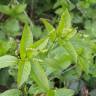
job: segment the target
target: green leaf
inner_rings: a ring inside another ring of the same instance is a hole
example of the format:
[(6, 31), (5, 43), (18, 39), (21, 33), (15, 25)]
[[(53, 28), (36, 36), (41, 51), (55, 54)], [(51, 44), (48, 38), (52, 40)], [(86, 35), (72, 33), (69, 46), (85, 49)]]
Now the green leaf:
[(25, 60), (26, 61), (20, 61), (18, 68), (18, 78), (17, 79), (18, 87), (21, 87), (23, 84), (24, 83), (27, 81), (30, 74), (31, 69), (31, 65), (29, 61)]
[(4, 33), (5, 31), (6, 33), (7, 34), (11, 36), (15, 36), (19, 33), (20, 29), (19, 23), (18, 20), (14, 19), (11, 18), (11, 19), (6, 20), (6, 21), (3, 26)]
[(76, 51), (72, 44), (70, 43), (72, 42), (67, 41), (63, 43), (64, 48), (65, 48), (70, 55), (73, 61), (73, 62), (77, 63), (77, 56), (78, 56)]
[(63, 30), (62, 37), (63, 39), (68, 40), (70, 40), (73, 36), (74, 38), (74, 36), (77, 32), (77, 30), (75, 29), (66, 29), (68, 30)]
[(22, 93), (17, 89), (11, 89), (9, 90), (8, 90), (0, 94), (0, 96), (22, 96), (20, 94)]
[(13, 14), (12, 15), (18, 14), (23, 13), (26, 7), (26, 4), (19, 4), (15, 6), (12, 8), (12, 10)]
[(67, 68), (71, 65), (71, 59), (69, 55), (63, 55), (53, 58), (47, 58), (45, 61), (46, 64), (54, 69), (54, 70), (59, 71), (63, 70)]
[(50, 32), (49, 35), (49, 39), (54, 42), (56, 39), (56, 34), (55, 30), (54, 30)]
[(16, 17), (17, 20), (21, 21), (21, 22), (26, 24), (27, 23), (29, 22), (29, 18), (23, 13), (22, 14), (18, 14)]
[(21, 41), (20, 44), (20, 55), (23, 60), (26, 56), (26, 49), (30, 47), (32, 45), (33, 41), (33, 36), (31, 31), (28, 25), (26, 24), (24, 27), (24, 28)]
[(73, 96), (74, 95), (74, 91), (70, 89), (62, 88), (60, 89), (56, 89), (55, 92), (55, 96)]
[[(35, 94), (33, 95), (35, 95), (45, 92), (35, 84), (31, 84), (33, 85), (29, 88), (28, 93), (31, 95)], [(34, 83), (34, 82), (33, 81), (33, 83)]]
[(41, 18), (40, 20), (42, 21), (45, 26), (45, 27), (48, 32), (52, 32), (50, 31), (55, 30), (55, 28), (49, 23), (47, 19), (45, 19)]
[(46, 29), (49, 34), (49, 36), (50, 40), (54, 41), (56, 37), (56, 35), (55, 28), (45, 19), (41, 18), (41, 20), (44, 24)]
[(47, 58), (45, 59), (44, 63), (51, 67), (53, 69), (57, 71), (61, 71), (67, 68), (72, 64), (72, 60), (71, 57), (65, 49), (61, 46), (61, 47), (56, 48), (49, 53)]
[(3, 68), (11, 66), (16, 65), (16, 64), (18, 60), (16, 57), (10, 55), (7, 55), (0, 57), (0, 68)]
[(38, 50), (44, 50), (42, 49), (46, 48), (47, 45), (49, 40), (47, 39), (49, 38), (45, 38), (41, 39), (34, 43), (31, 47), (32, 48), (36, 48)]
[(11, 7), (6, 5), (0, 5), (0, 12), (11, 16), (15, 16), (23, 12), (24, 12), (25, 8), (26, 8), (26, 4), (19, 4)]
[(55, 94), (54, 90), (48, 90), (47, 95), (48, 96), (55, 96)]
[(6, 5), (0, 5), (0, 12), (8, 15), (11, 13), (10, 7)]
[(71, 27), (71, 18), (69, 13), (68, 10), (65, 10), (65, 11), (62, 15), (58, 26), (56, 31), (58, 36), (61, 36), (64, 29), (67, 29)]
[(85, 60), (87, 59), (79, 56), (79, 58), (78, 63), (82, 71), (84, 71), (87, 75), (89, 73), (89, 69), (90, 65), (89, 66), (88, 60)]
[(47, 77), (41, 65), (37, 63), (33, 64), (32, 62), (32, 66), (31, 75), (32, 79), (34, 80), (39, 87), (46, 91), (49, 90), (49, 85)]
[(37, 56), (41, 51), (42, 53), (44, 49), (46, 49), (49, 39), (48, 38), (45, 38), (41, 39), (34, 43), (31, 47), (27, 49), (27, 55), (30, 60), (33, 56)]

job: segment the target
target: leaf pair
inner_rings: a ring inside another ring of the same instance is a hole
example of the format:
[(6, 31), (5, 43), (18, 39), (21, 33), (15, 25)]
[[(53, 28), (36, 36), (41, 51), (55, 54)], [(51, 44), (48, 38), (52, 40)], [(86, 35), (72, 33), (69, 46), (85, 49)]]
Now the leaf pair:
[[(67, 9), (66, 9), (64, 13), (62, 14), (58, 25), (56, 29), (49, 23), (48, 22), (46, 19), (42, 19), (41, 17), (41, 20), (44, 24), (46, 28), (46, 29), (49, 33), (49, 37), (55, 39), (53, 38), (58, 38), (58, 35), (60, 39), (61, 38), (68, 40), (72, 38), (76, 33), (76, 29), (73, 29), (71, 25), (71, 17)], [(57, 36), (56, 37), (56, 35), (57, 35)]]
[(18, 75), (17, 79), (18, 87), (21, 87), (23, 84), (24, 83), (28, 80), (31, 70), (31, 66), (30, 61), (26, 58), (28, 58), (27, 55), (27, 48), (29, 48), (33, 42), (33, 38), (32, 33), (28, 25), (27, 24), (24, 26), (24, 30), (23, 31), (21, 40), (20, 45), (20, 54), (21, 60), (19, 61), (18, 68)]
[(7, 5), (0, 5), (0, 12), (6, 14), (7, 15), (14, 16), (23, 12), (24, 12), (25, 8), (26, 8), (26, 4), (18, 4), (20, 5), (12, 6), (11, 7)]
[(44, 71), (40, 64), (36, 63), (38, 62), (33, 62), (33, 57), (29, 57), (32, 56), (34, 54), (34, 50), (31, 50), (29, 55), (28, 51), (31, 49), (33, 49), (41, 51), (42, 50), (45, 48), (48, 42), (48, 39), (47, 38), (43, 39), (40, 40), (34, 43), (33, 42), (33, 37), (29, 27), (27, 26), (29, 25), (25, 25), (24, 30), (22, 36), (22, 38), (20, 44), (20, 52), (21, 60), (18, 67), (18, 83), (19, 87), (23, 85), (22, 84), (28, 80), (29, 75), (31, 75), (32, 79), (36, 82), (38, 86), (45, 90), (49, 90), (49, 87), (48, 80)]
[(27, 53), (27, 48), (30, 48), (31, 44), (32, 46), (33, 40), (33, 36), (31, 31), (28, 25), (26, 24), (24, 27), (23, 33), (22, 34), (22, 38), (20, 44), (20, 55), (21, 59), (24, 59), (26, 57)]

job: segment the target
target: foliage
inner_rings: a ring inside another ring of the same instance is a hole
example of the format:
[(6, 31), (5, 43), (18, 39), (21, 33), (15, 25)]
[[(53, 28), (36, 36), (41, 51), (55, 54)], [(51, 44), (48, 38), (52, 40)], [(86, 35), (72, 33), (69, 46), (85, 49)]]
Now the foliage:
[[(95, 11), (96, 9), (94, 8), (96, 1), (94, 0), (75, 0), (77, 1), (71, 0), (58, 0), (53, 2), (50, 0), (45, 0), (43, 3), (43, 0), (39, 3), (39, 0), (33, 0), (34, 2), (30, 0), (29, 1), (29, 2), (25, 0), (25, 1), (20, 0), (20, 5), (19, 2), (14, 0), (15, 1), (8, 2), (10, 3), (5, 5), (3, 1), (0, 6), (0, 11), (2, 16), (3, 15), (7, 17), (3, 22), (1, 17), (0, 28), (1, 28), (0, 33), (0, 56), (0, 70), (2, 74), (2, 70), (7, 70), (7, 74), (11, 76), (13, 79), (13, 81), (7, 91), (1, 92), (0, 96), (41, 96), (41, 95), (48, 96), (77, 96), (78, 94), (80, 92), (82, 96), (84, 95), (87, 96), (89, 94), (92, 96), (96, 91), (96, 87), (93, 88), (93, 85), (90, 84), (96, 82), (96, 66), (95, 64), (96, 54), (95, 25), (96, 19), (95, 15)], [(34, 11), (36, 7), (36, 13), (38, 17), (41, 16), (42, 18), (42, 12), (47, 12), (50, 10), (54, 9), (55, 11), (53, 12), (55, 15), (53, 22), (49, 23), (50, 21), (47, 19), (41, 18), (40, 20), (42, 23), (36, 25), (35, 22), (33, 23), (27, 14), (25, 10), (27, 6), (27, 4), (33, 4), (33, 6)], [(42, 6), (38, 6), (38, 4), (42, 4), (45, 2), (51, 6), (46, 6), (46, 4), (44, 4), (43, 8)], [(91, 88), (95, 90), (93, 90), (89, 93), (87, 88)], [(58, 19), (57, 20), (58, 15), (62, 17)], [(20, 34), (20, 39), (16, 39)], [(4, 82), (5, 86), (6, 86), (7, 81)], [(54, 8), (52, 8), (53, 3), (54, 4)], [(21, 2), (26, 2), (26, 4), (25, 4)], [(44, 28), (42, 24), (44, 24), (45, 28)], [(93, 79), (95, 81), (92, 83)], [(23, 32), (20, 31), (23, 29)], [(7, 2), (8, 1), (5, 1), (6, 4)], [(87, 84), (88, 82), (88, 86), (86, 86)], [(82, 93), (85, 92), (87, 93)]]

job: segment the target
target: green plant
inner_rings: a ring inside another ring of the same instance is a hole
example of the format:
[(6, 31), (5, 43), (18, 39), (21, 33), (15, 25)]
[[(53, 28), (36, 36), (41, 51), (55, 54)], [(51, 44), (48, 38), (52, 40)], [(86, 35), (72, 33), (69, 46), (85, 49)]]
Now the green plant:
[[(24, 22), (22, 23), (28, 22), (28, 18), (29, 17), (25, 16), (24, 11), (26, 7), (26, 4), (17, 4), (11, 3), (11, 0), (8, 5), (2, 4), (1, 2), (0, 7), (1, 17), (0, 22), (1, 20), (0, 24), (0, 42), (1, 46), (0, 51), (0, 56), (6, 54), (6, 53), (10, 53), (9, 50), (10, 49), (12, 53), (12, 50), (16, 50), (16, 46), (17, 42), (13, 39), (17, 38), (15, 37), (21, 34), (20, 31), (21, 29), (20, 22)], [(3, 20), (2, 20), (4, 17), (4, 16), (7, 17)], [(13, 46), (15, 47), (12, 47)]]
[[(96, 76), (95, 71), (96, 73), (95, 69), (93, 73), (93, 71), (96, 67), (93, 62), (95, 51), (96, 53), (95, 43), (93, 39), (92, 41), (90, 35), (86, 35), (85, 33), (77, 33), (76, 29), (72, 27), (71, 22), (71, 17), (67, 9), (66, 9), (64, 13), (62, 15), (58, 26), (55, 28), (45, 19), (41, 18), (41, 20), (44, 24), (48, 33), (45, 37), (40, 39), (40, 40), (33, 42), (33, 37), (32, 33), (28, 24), (25, 24), (22, 36), (20, 43), (20, 56), (14, 57), (16, 56), (7, 55), (0, 57), (0, 68), (3, 68), (12, 66), (16, 67), (16, 70), (13, 70), (17, 73), (12, 77), (16, 78), (17, 85), (11, 89), (1, 94), (0, 95), (3, 96), (12, 96), (10, 95), (22, 96), (22, 95), (26, 96), (29, 94), (31, 95), (44, 94), (48, 96), (72, 96), (74, 95), (74, 91), (70, 88), (69, 83), (73, 81), (78, 80), (81, 76), (86, 80), (88, 80), (87, 76), (88, 77), (90, 77), (90, 73), (94, 78)], [(64, 83), (63, 87), (62, 88), (60, 84), (59, 87), (55, 88), (54, 83), (54, 78), (59, 78), (61, 83), (62, 82)], [(32, 85), (29, 89), (28, 85)], [(84, 72), (83, 77), (82, 75)]]
[[(61, 38), (62, 34), (63, 35), (62, 32), (65, 26), (68, 27), (65, 31), (68, 31), (68, 33), (64, 35), (67, 36), (69, 36), (64, 38), (66, 39), (64, 40), (70, 39), (73, 35), (70, 34), (73, 33), (73, 29), (68, 30), (71, 27), (70, 16), (67, 10), (66, 11), (63, 15), (62, 14), (61, 20), (57, 29), (57, 31), (55, 31), (55, 29), (44, 19), (40, 19), (43, 21), (49, 32), (49, 35), (45, 37), (44, 38), (39, 40), (34, 43), (33, 42), (33, 37), (31, 32), (30, 29), (27, 24), (25, 26), (23, 31), (22, 38), (20, 44), (20, 57), (17, 59), (16, 57), (9, 55), (2, 56), (0, 59), (0, 68), (8, 67), (13, 65), (18, 66), (18, 71), (17, 80), (18, 88), (21, 89), (23, 88), (26, 89), (25, 82), (28, 81), (29, 76), (30, 74), (30, 79), (32, 79), (32, 81), (36, 81), (35, 82), (38, 86), (38, 87), (42, 89), (42, 94), (46, 92), (48, 92), (48, 96), (50, 96), (50, 94), (55, 94), (53, 95), (59, 96), (61, 92), (59, 94), (59, 91), (65, 90), (64, 94), (71, 96), (73, 95), (73, 91), (70, 90), (70, 89), (55, 89), (56, 93), (53, 92), (55, 91), (51, 91), (51, 87), (49, 86), (49, 82), (47, 78), (47, 76), (43, 68), (44, 66), (39, 63), (43, 63), (42, 64), (48, 59), (51, 59), (46, 57), (48, 56), (48, 55), (53, 48), (52, 47), (56, 41), (59, 45), (57, 46), (62, 46), (62, 43), (65, 45), (62, 39)], [(77, 62), (77, 57), (75, 51), (70, 42), (68, 44), (71, 48), (71, 50), (69, 51), (70, 50), (66, 48), (69, 52), (65, 55), (67, 55), (67, 59), (65, 56), (65, 60), (70, 61)], [(59, 69), (57, 67), (58, 71), (59, 70), (61, 70), (62, 66), (64, 70), (65, 69), (72, 63), (67, 64), (69, 65), (63, 64), (62, 63), (64, 63), (66, 63), (64, 61), (58, 60), (63, 58), (57, 58), (58, 62), (56, 65), (56, 66), (51, 68), (54, 68), (59, 66)], [(13, 94), (15, 91), (18, 96), (19, 96), (19, 92), (17, 92), (17, 89), (13, 89), (1, 94), (3, 96), (5, 95), (3, 94)], [(25, 89), (23, 94), (27, 95), (28, 93)], [(75, 57), (75, 59), (74, 59), (70, 57), (71, 55)], [(66, 22), (65, 16), (68, 17)], [(56, 33), (58, 35), (58, 39), (56, 35)], [(60, 61), (61, 63), (61, 64), (59, 65), (58, 65)], [(67, 35), (69, 32), (70, 36)], [(45, 66), (51, 66), (50, 64), (48, 65)], [(65, 21), (63, 24), (63, 20)], [(48, 27), (46, 26), (47, 24), (48, 26)], [(71, 53), (70, 51), (71, 51), (73, 52)], [(70, 55), (67, 54), (70, 53)], [(52, 61), (55, 62), (55, 61), (56, 60)], [(68, 90), (68, 94), (67, 91), (67, 90)], [(50, 63), (52, 62), (48, 62)], [(52, 34), (54, 35), (51, 35)], [(51, 44), (48, 44), (49, 43)]]

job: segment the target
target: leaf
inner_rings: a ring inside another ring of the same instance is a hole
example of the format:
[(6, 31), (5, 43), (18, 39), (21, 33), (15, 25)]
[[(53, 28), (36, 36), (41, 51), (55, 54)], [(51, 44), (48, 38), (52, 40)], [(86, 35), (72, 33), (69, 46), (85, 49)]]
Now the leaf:
[(50, 41), (51, 39), (53, 42), (56, 37), (55, 28), (46, 20), (48, 19), (45, 19), (41, 18), (41, 20), (45, 26), (46, 29), (49, 34)]
[[(8, 43), (11, 42), (7, 40), (7, 41), (3, 39), (5, 38), (0, 38), (1, 39), (0, 42), (0, 56), (2, 56), (7, 53), (11, 46), (12, 45)], [(1, 34), (0, 35), (1, 36), (3, 37)], [(5, 47), (5, 45), (6, 45), (6, 46)]]
[(69, 13), (67, 9), (65, 11), (61, 16), (61, 18), (58, 26), (56, 31), (58, 36), (62, 36), (61, 35), (64, 29), (67, 29), (71, 27), (71, 18)]
[(55, 94), (54, 90), (50, 90), (47, 92), (47, 96), (55, 96)]
[(87, 75), (89, 73), (89, 69), (90, 65), (89, 66), (88, 60), (85, 60), (87, 59), (79, 56), (79, 58), (78, 63), (82, 71), (84, 71)]
[(12, 15), (18, 14), (23, 13), (26, 7), (26, 4), (19, 4), (15, 6), (12, 8), (12, 10), (13, 14)]
[(40, 20), (42, 21), (46, 28), (47, 32), (52, 32), (50, 31), (55, 30), (55, 28), (46, 20), (48, 19), (45, 19), (41, 18)]
[(49, 35), (49, 39), (54, 42), (56, 38), (56, 34), (55, 30), (54, 30), (50, 32)]
[(3, 26), (4, 33), (5, 31), (6, 33), (7, 34), (11, 36), (15, 36), (19, 33), (20, 29), (19, 23), (18, 20), (14, 19), (11, 18), (11, 19), (6, 20), (6, 21)]
[(48, 38), (44, 38), (42, 39), (41, 39), (34, 43), (33, 44), (30, 48), (27, 49), (27, 55), (29, 59), (30, 57), (30, 60), (33, 56), (37, 56), (40, 52), (44, 52), (43, 51), (46, 47), (48, 43), (49, 39)]
[(9, 90), (8, 90), (0, 94), (0, 96), (22, 96), (20, 94), (22, 93), (17, 89), (11, 89)]
[(19, 4), (11, 7), (6, 5), (0, 5), (0, 12), (11, 16), (15, 16), (23, 12), (24, 12), (25, 8), (26, 8), (26, 4)]
[(66, 29), (68, 30), (63, 30), (62, 37), (63, 39), (68, 40), (69, 40), (73, 37), (75, 37), (73, 36), (77, 33), (76, 29)]
[(72, 60), (71, 57), (65, 49), (61, 46), (62, 47), (58, 47), (53, 50), (49, 53), (47, 59), (46, 57), (44, 63), (51, 67), (53, 69), (57, 71), (61, 71), (67, 68), (72, 64)]
[(18, 68), (18, 75), (17, 79), (18, 87), (21, 87), (23, 84), (24, 83), (27, 81), (30, 74), (31, 69), (31, 65), (29, 61), (25, 60), (26, 61), (20, 61)]
[(78, 56), (76, 51), (72, 44), (70, 43), (72, 42), (67, 41), (63, 43), (64, 48), (65, 48), (72, 58), (73, 62), (77, 63), (77, 56)]
[[(27, 17), (26, 16), (23, 12), (22, 14), (18, 14), (16, 17), (17, 20), (21, 21), (21, 22), (26, 24), (27, 22), (28, 24), (29, 18)], [(33, 31), (32, 30), (32, 32), (33, 32)]]
[(63, 70), (67, 68), (71, 65), (71, 59), (69, 55), (61, 55), (63, 56), (59, 56), (55, 58), (54, 57), (52, 58), (47, 58), (45, 61), (46, 64), (48, 64), (48, 66), (52, 67), (54, 70), (59, 71)]
[(58, 15), (61, 15), (64, 11), (65, 9), (66, 11), (66, 8), (70, 10), (74, 9), (75, 6), (71, 1), (67, 0), (69, 1), (63, 0), (58, 0), (53, 7), (53, 8), (57, 10), (54, 12)]
[(8, 15), (11, 13), (11, 10), (9, 6), (5, 5), (0, 5), (0, 12)]
[(95, 29), (96, 25), (95, 27), (96, 21), (92, 22), (89, 20), (88, 19), (85, 23), (85, 27), (86, 31), (85, 33), (92, 38), (95, 38), (96, 37), (96, 33), (95, 35), (96, 31)]
[(49, 90), (49, 85), (47, 77), (43, 69), (40, 64), (37, 63), (33, 64), (32, 62), (32, 66), (31, 75), (32, 79), (34, 80), (39, 87), (46, 91)]
[(46, 47), (48, 43), (48, 38), (44, 38), (42, 39), (41, 39), (34, 43), (31, 47), (32, 48), (36, 48), (38, 50), (43, 50), (45, 47), (46, 49)]
[(6, 56), (1, 56), (0, 59), (0, 68), (3, 68), (11, 66), (16, 65), (18, 60), (16, 57), (9, 55), (4, 55)]
[[(35, 95), (45, 92), (35, 84), (32, 84), (32, 85), (29, 89), (28, 93), (31, 95), (35, 94), (33, 95)], [(34, 82), (33, 81), (33, 83), (34, 83)]]
[(56, 89), (55, 92), (55, 96), (73, 96), (74, 95), (74, 91), (70, 89), (62, 88), (60, 89)]
[(20, 44), (20, 55), (23, 60), (26, 56), (26, 49), (30, 47), (31, 46), (33, 42), (33, 38), (32, 33), (28, 25), (26, 24), (24, 27), (24, 28), (21, 41)]

